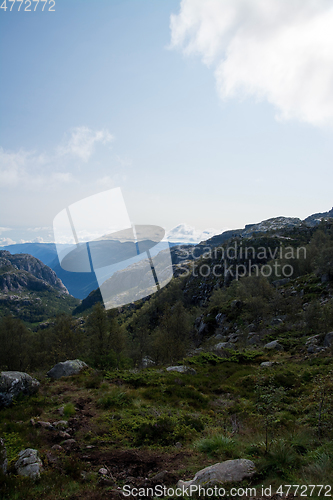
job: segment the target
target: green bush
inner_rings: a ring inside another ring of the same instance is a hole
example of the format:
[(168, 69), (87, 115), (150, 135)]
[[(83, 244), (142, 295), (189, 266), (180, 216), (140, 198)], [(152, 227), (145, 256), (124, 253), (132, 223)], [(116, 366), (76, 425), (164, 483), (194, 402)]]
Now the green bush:
[(132, 398), (127, 391), (124, 391), (118, 388), (113, 388), (109, 393), (105, 393), (97, 402), (98, 406), (106, 410), (113, 408), (118, 408), (128, 406), (132, 403)]
[(210, 456), (216, 456), (218, 455), (226, 459), (235, 457), (237, 455), (237, 451), (236, 442), (232, 439), (223, 435), (216, 435), (209, 438), (204, 438), (199, 440), (194, 443), (194, 447), (201, 452), (206, 453)]

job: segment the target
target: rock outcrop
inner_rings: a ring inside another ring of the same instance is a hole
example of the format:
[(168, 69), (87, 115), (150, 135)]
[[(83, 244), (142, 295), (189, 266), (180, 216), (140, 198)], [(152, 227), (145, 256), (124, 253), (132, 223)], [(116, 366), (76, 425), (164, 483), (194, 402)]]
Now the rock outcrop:
[(15, 468), (18, 474), (20, 475), (29, 477), (33, 479), (36, 479), (40, 477), (40, 473), (43, 469), (42, 468), (42, 462), (38, 455), (38, 451), (34, 449), (28, 448), (29, 449), (22, 450), (19, 454), (19, 458), (15, 464)]
[(202, 486), (207, 487), (230, 482), (238, 482), (243, 480), (243, 479), (252, 477), (256, 471), (254, 463), (252, 461), (245, 459), (237, 459), (233, 460), (230, 460), (207, 467), (197, 472), (192, 480), (188, 481), (178, 481), (177, 486), (178, 487), (186, 489), (196, 486)]
[(181, 365), (179, 366), (170, 366), (165, 369), (169, 372), (171, 372), (186, 373), (194, 375), (196, 375), (196, 370), (187, 366)]
[(20, 394), (29, 396), (35, 394), (38, 390), (39, 386), (39, 382), (26, 373), (22, 372), (14, 371), (2, 371), (0, 379), (0, 408), (5, 406), (9, 406), (12, 402), (14, 398)]
[(60, 362), (53, 367), (47, 374), (50, 378), (58, 379), (64, 376), (69, 376), (77, 374), (83, 369), (89, 367), (86, 363), (78, 359), (74, 360), (68, 360), (64, 362)]
[(47, 289), (48, 285), (60, 291), (60, 292), (68, 294), (68, 291), (56, 274), (52, 269), (44, 264), (39, 260), (32, 256), (27, 254), (18, 254), (12, 255), (9, 251), (2, 250), (0, 253), (0, 266), (5, 272), (1, 275), (0, 286), (0, 290), (6, 292), (16, 290), (18, 290), (23, 287), (38, 290)]

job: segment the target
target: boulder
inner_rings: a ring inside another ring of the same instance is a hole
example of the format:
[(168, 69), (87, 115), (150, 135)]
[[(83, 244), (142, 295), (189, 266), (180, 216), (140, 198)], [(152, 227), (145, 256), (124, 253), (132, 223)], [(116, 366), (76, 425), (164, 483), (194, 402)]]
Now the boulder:
[(4, 474), (8, 473), (7, 472), (8, 461), (7, 458), (7, 452), (4, 441), (1, 437), (0, 439), (0, 471)]
[(230, 342), (221, 342), (215, 345), (214, 344), (213, 350), (219, 355), (223, 355), (225, 354), (224, 350), (227, 349), (235, 349), (235, 347), (234, 343)]
[(230, 460), (207, 467), (197, 472), (192, 480), (188, 481), (179, 480), (176, 487), (187, 489), (191, 487), (200, 486), (208, 487), (229, 482), (238, 482), (243, 480), (243, 479), (252, 477), (256, 471), (254, 463), (252, 461), (245, 459), (236, 459), (234, 460)]
[(151, 359), (147, 356), (142, 358), (142, 362), (141, 363), (143, 368), (146, 368), (150, 366), (154, 366), (156, 363)]
[(264, 362), (263, 362), (259, 365), (262, 367), (270, 367), (274, 365), (274, 362), (268, 361)]
[(249, 333), (248, 337), (247, 338), (247, 345), (256, 345), (260, 344), (260, 336), (257, 334), (253, 333)]
[(322, 344), (326, 347), (330, 347), (333, 346), (333, 332), (328, 332), (330, 333), (327, 333), (324, 339), (324, 344)]
[(64, 362), (60, 362), (53, 367), (47, 374), (47, 376), (54, 379), (58, 379), (64, 376), (69, 376), (77, 374), (83, 369), (88, 367), (88, 365), (82, 361), (78, 359), (74, 360), (68, 360)]
[(280, 351), (284, 350), (283, 346), (280, 344), (279, 344), (277, 340), (275, 340), (268, 343), (263, 347), (266, 349), (272, 350), (276, 350)]
[(22, 450), (19, 454), (19, 458), (15, 464), (15, 468), (17, 472), (17, 474), (35, 479), (39, 478), (42, 470), (42, 462), (38, 455), (38, 451), (34, 449), (28, 448), (29, 449)]
[(29, 396), (35, 394), (38, 390), (39, 386), (39, 382), (26, 373), (22, 372), (14, 371), (2, 371), (0, 379), (0, 408), (5, 406), (9, 406), (12, 402), (14, 398), (20, 394)]
[(167, 371), (170, 372), (186, 373), (194, 375), (196, 375), (196, 370), (195, 370), (192, 368), (182, 365), (178, 366), (171, 366), (166, 368)]

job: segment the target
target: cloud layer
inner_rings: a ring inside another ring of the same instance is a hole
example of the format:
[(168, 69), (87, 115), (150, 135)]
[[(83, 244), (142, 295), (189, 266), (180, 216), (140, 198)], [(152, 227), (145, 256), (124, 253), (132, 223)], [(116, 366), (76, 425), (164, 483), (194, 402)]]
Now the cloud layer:
[(171, 32), (171, 47), (179, 49), (187, 56), (200, 56), (205, 64), (214, 68), (218, 93), (223, 100), (235, 97), (255, 96), (259, 100), (266, 100), (277, 108), (277, 119), (295, 119), (317, 126), (333, 126), (333, 6), (331, 0), (204, 0), (182, 0), (179, 14), (171, 16), (170, 24)]
[(17, 151), (6, 151), (0, 146), (0, 186), (4, 188), (23, 186), (29, 189), (52, 188), (67, 184), (74, 183), (76, 180), (73, 174), (73, 160), (77, 159), (79, 163), (87, 163), (93, 154), (98, 143), (105, 145), (113, 140), (113, 136), (106, 130), (94, 131), (85, 126), (73, 128), (70, 133), (55, 150), (52, 154), (39, 153), (32, 151), (21, 150)]

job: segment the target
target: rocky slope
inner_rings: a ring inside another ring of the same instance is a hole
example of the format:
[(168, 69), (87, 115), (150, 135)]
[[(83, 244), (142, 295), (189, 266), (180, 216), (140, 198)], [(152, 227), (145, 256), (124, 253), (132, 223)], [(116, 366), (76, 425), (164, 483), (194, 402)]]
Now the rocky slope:
[(39, 260), (27, 254), (22, 254), (12, 255), (7, 251), (0, 251), (0, 291), (6, 293), (12, 291), (22, 290), (24, 288), (30, 290), (45, 290), (52, 287), (58, 290), (62, 293), (68, 294), (68, 290), (52, 269), (45, 265)]
[(0, 251), (0, 316), (11, 314), (25, 321), (32, 322), (43, 321), (57, 312), (64, 311), (68, 312), (77, 305), (79, 301), (70, 296), (67, 289), (56, 275), (54, 271), (37, 259), (27, 254), (12, 255), (7, 251)]

